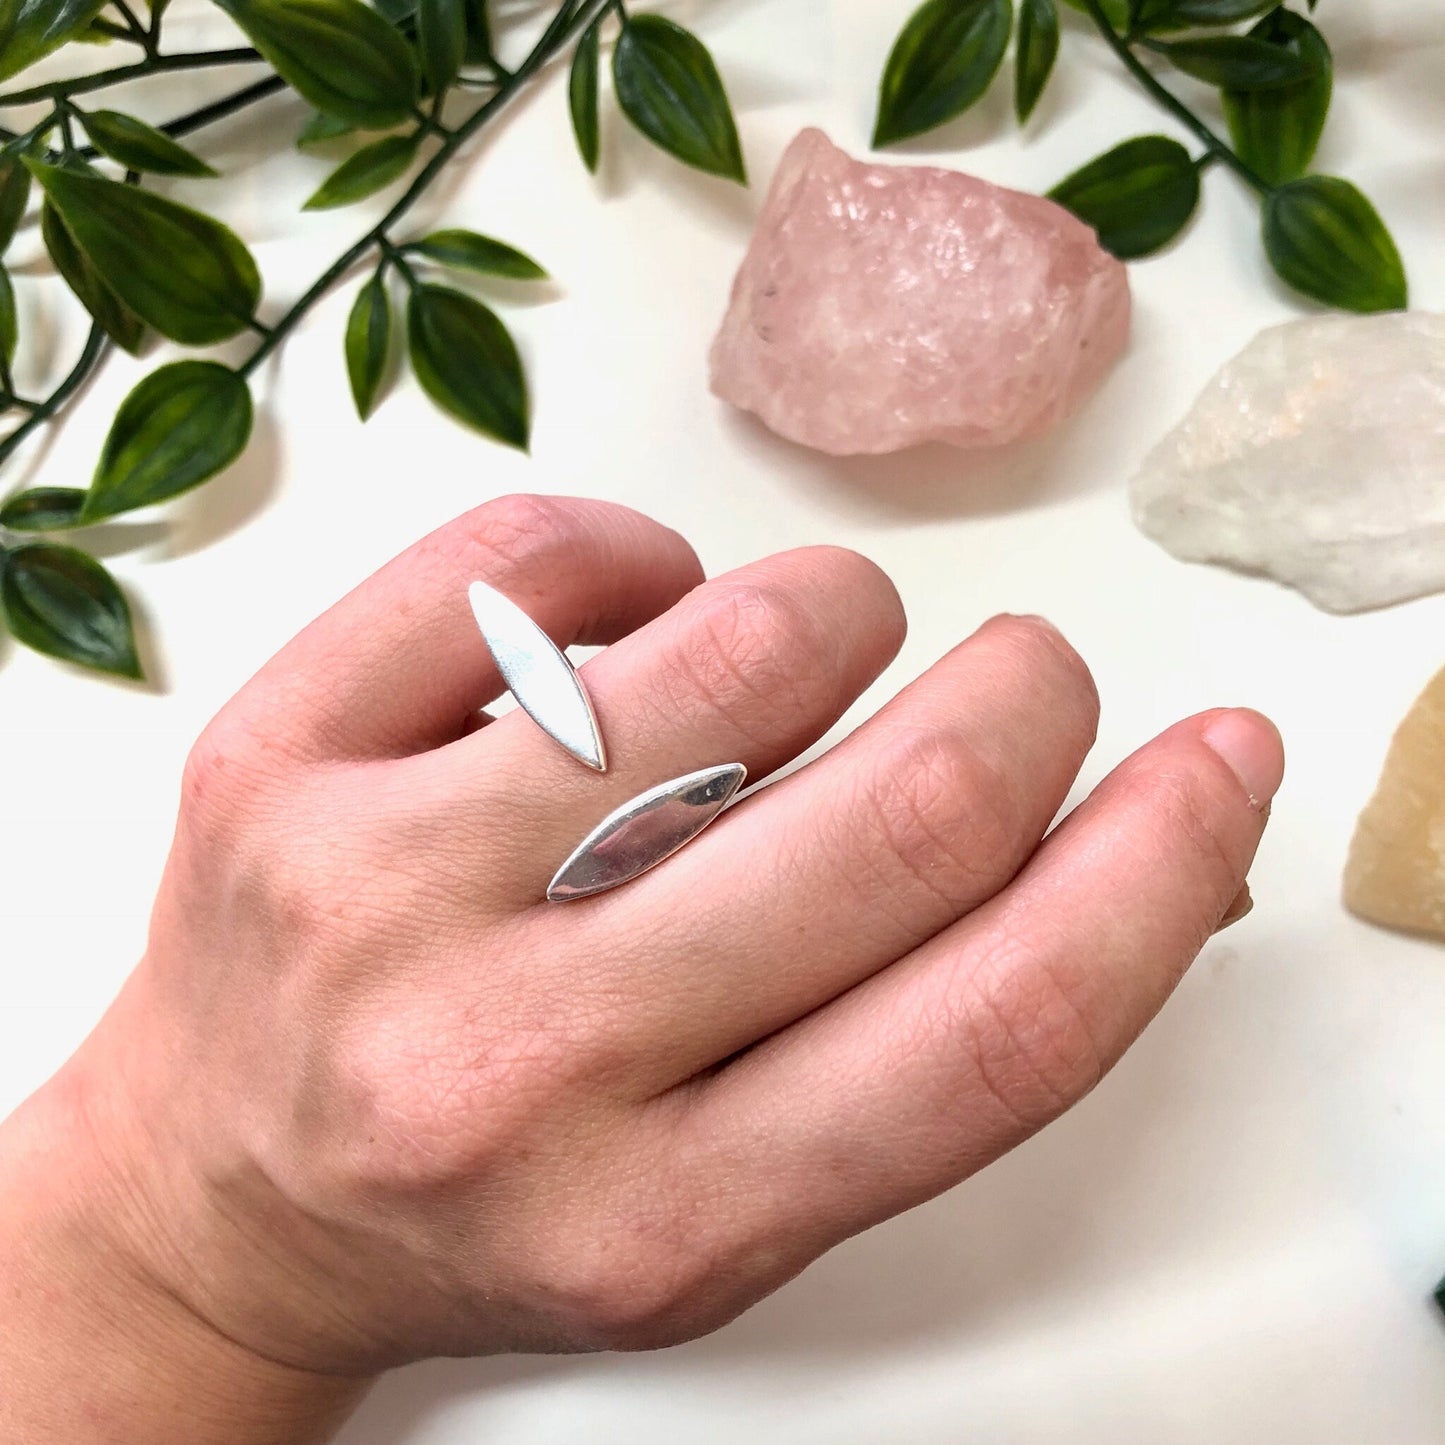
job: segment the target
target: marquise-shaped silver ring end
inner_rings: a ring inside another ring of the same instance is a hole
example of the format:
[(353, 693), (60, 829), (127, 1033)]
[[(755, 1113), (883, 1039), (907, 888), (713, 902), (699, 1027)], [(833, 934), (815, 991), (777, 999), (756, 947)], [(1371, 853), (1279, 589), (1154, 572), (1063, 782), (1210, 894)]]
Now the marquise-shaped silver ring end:
[(744, 782), (747, 769), (739, 762), (706, 768), (663, 783), (631, 799), (609, 814), (577, 847), (558, 870), (547, 890), (547, 900), (555, 902), (585, 898), (626, 883), (659, 864), (693, 839), (720, 814)]
[(471, 583), (467, 593), (477, 625), (502, 677), (517, 702), (544, 732), (574, 757), (599, 772), (606, 772), (606, 754), (595, 713), (581, 680), (567, 656), (521, 608), (490, 585), (479, 581)]

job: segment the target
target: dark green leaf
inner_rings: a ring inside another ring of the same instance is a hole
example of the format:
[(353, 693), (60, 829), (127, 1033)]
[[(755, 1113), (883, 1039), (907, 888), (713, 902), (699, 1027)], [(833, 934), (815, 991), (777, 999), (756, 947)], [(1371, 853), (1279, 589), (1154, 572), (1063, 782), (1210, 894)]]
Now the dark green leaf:
[(1182, 229), (1199, 201), (1199, 174), (1186, 149), (1175, 140), (1154, 134), (1129, 140), (1079, 169), (1048, 193), (1050, 198), (1061, 204), (1098, 232), (1100, 244), (1121, 260), (1145, 256), (1161, 248)]
[(454, 81), (463, 62), (467, 43), (466, 17), (461, 0), (419, 0), (416, 13), (418, 47), (421, 58), (423, 75), (432, 94), (440, 94)]
[(599, 69), (600, 19), (590, 25), (579, 40), (574, 53), (569, 76), (568, 97), (572, 125), (579, 152), (589, 172), (596, 172), (600, 151), (598, 74)]
[(465, 60), (468, 65), (484, 64), (493, 58), (491, 32), (486, 0), (463, 0), (466, 35)]
[(423, 256), (439, 264), (484, 274), (523, 280), (547, 279), (547, 272), (531, 257), (504, 242), (468, 230), (449, 229), (436, 232), (406, 247), (408, 252)]
[(7, 249), (25, 212), (30, 190), (30, 175), (17, 154), (0, 155), (0, 255)]
[(350, 313), (345, 335), (345, 356), (350, 386), (358, 414), (364, 422), (374, 409), (388, 358), (391, 330), (391, 315), (388, 295), (382, 278), (378, 273), (360, 289)]
[(14, 531), (34, 531), (45, 532), (63, 530), (76, 526), (87, 494), (83, 489), (58, 487), (36, 487), (11, 496), (0, 507), (0, 525)]
[(0, 0), (0, 81), (14, 75), (86, 28), (103, 7), (107, 0)]
[(1021, 124), (1026, 121), (1036, 105), (1054, 65), (1059, 45), (1059, 20), (1054, 0), (1020, 0), (1018, 32), (1016, 47), (1016, 73), (1015, 106), (1018, 119)]
[(166, 365), (142, 379), (123, 401), (106, 439), (81, 516), (86, 523), (170, 498), (198, 485), (230, 464), (245, 449), (253, 424), (252, 400), (245, 380), (232, 369), (211, 361), (183, 360)]
[(418, 0), (373, 0), (374, 6), (393, 26), (400, 27), (406, 22), (412, 20), (416, 13)]
[(213, 177), (217, 174), (208, 164), (161, 131), (133, 117), (111, 110), (99, 110), (83, 113), (82, 121), (91, 140), (99, 151), (131, 170), (167, 175)]
[(19, 642), (39, 652), (103, 672), (138, 679), (143, 675), (136, 652), (129, 608), (114, 579), (97, 561), (74, 548), (47, 543), (29, 543), (13, 548), (0, 559), (0, 609), (11, 633)]
[(214, 0), (234, 20), (288, 84), (316, 108), (362, 128), (387, 129), (410, 117), (417, 97), (418, 76), (411, 46), (385, 18), (358, 0)]
[(1137, 29), (1144, 31), (1232, 25), (1259, 15), (1275, 6), (1279, 0), (1140, 0), (1136, 20)]
[(18, 320), (12, 283), (8, 271), (0, 264), (0, 353), (8, 364), (14, 357), (18, 341)]
[(417, 136), (394, 135), (382, 138), (360, 149), (340, 164), (305, 203), (305, 210), (329, 209), (353, 203), (375, 193), (401, 176), (412, 163), (417, 153), (419, 141)]
[(1236, 90), (1259, 90), (1294, 84), (1310, 77), (1318, 67), (1316, 60), (1249, 36), (1210, 36), (1173, 42), (1150, 42), (1151, 48), (1168, 58), (1178, 69), (1209, 84)]
[[(1129, 0), (1101, 0), (1101, 7), (1112, 27), (1119, 33), (1125, 33), (1129, 27)], [(1070, 7), (1077, 11), (1088, 14), (1088, 7), (1083, 0), (1064, 0)]]
[(1012, 0), (925, 0), (905, 24), (889, 55), (880, 84), (879, 103), (873, 138), (873, 146), (883, 146), (931, 130), (966, 111), (984, 94), (1001, 64), (1012, 25)]
[(113, 341), (131, 354), (138, 354), (145, 336), (145, 324), (105, 282), (81, 251), (54, 207), (47, 200), (42, 203), (40, 214), (41, 234), (56, 270), (92, 317)]
[(466, 294), (437, 285), (421, 285), (412, 290), (408, 307), (408, 342), (412, 365), (424, 390), (438, 406), (463, 422), (507, 444), (526, 450), (529, 432), (529, 410), (525, 381), (516, 347), (502, 322), (489, 308)]
[(247, 325), (260, 298), (261, 280), (253, 258), (238, 237), (219, 221), (152, 192), (100, 177), (27, 159), (28, 165), (62, 219), (73, 241), (105, 283), (135, 313), (165, 336), (189, 345), (204, 345), (230, 337)]
[(295, 143), (298, 149), (304, 149), (329, 142), (355, 133), (356, 127), (350, 123), (316, 110), (306, 122), (298, 134)]
[(1264, 91), (1224, 90), (1221, 100), (1236, 151), (1267, 183), (1275, 186), (1298, 178), (1306, 173), (1321, 136), (1331, 102), (1333, 62), (1325, 37), (1306, 19), (1281, 8), (1259, 22), (1250, 33), (1254, 37), (1313, 58), (1318, 68), (1310, 78), (1291, 85)]
[(1401, 257), (1385, 224), (1367, 198), (1352, 184), (1338, 177), (1308, 176), (1274, 190), (1265, 200), (1263, 218), (1264, 243), (1269, 260), (1279, 276), (1295, 289), (1325, 304), (1354, 312), (1372, 312), (1402, 309), (1408, 305), (1408, 287)]
[(631, 123), (658, 146), (692, 167), (746, 184), (745, 168), (734, 121), (721, 78), (708, 51), (692, 33), (662, 16), (648, 13), (634, 16), (625, 25), (613, 52), (613, 75), (618, 104)]

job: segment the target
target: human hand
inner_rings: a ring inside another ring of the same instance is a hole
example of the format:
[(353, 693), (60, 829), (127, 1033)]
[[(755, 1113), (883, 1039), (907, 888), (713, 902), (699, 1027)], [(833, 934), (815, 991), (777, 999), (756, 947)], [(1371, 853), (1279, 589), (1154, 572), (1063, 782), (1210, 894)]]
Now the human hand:
[[(29, 1255), (0, 1257), (0, 1285), (20, 1300), (65, 1247), (103, 1250), (105, 1269), (75, 1283), (151, 1344), (150, 1389), (169, 1368), (212, 1378), (223, 1435), (192, 1419), (187, 1440), (318, 1439), (376, 1371), (429, 1354), (653, 1348), (714, 1330), (847, 1236), (935, 1195), (993, 1160), (1082, 1097), (1133, 1040), (1238, 898), (1284, 764), (1274, 729), (1254, 713), (1222, 710), (1179, 723), (1127, 761), (1040, 845), (1094, 738), (1098, 703), (1086, 668), (1055, 630), (1037, 619), (993, 619), (828, 754), (740, 803), (665, 865), (613, 892), (567, 905), (540, 901), (556, 864), (605, 812), (657, 781), (715, 762), (742, 760), (755, 781), (782, 767), (822, 735), (895, 654), (904, 622), (892, 584), (860, 556), (827, 547), (784, 553), (706, 583), (682, 538), (634, 513), (599, 503), (518, 497), (486, 505), (421, 542), (301, 634), (208, 726), (187, 764), (179, 822), (144, 960), (81, 1053), (0, 1132), (0, 1218), (34, 1242)], [(467, 607), (466, 584), (480, 577), (516, 600), (560, 642), (614, 643), (583, 669), (611, 755), (603, 776), (572, 761), (519, 711), (476, 728), (474, 711), (501, 690)], [(17, 1419), (52, 1421), (26, 1440), (177, 1438), (106, 1398), (121, 1426), (84, 1435), (20, 1393)], [(65, 1302), (30, 1312), (36, 1328), (64, 1329)]]

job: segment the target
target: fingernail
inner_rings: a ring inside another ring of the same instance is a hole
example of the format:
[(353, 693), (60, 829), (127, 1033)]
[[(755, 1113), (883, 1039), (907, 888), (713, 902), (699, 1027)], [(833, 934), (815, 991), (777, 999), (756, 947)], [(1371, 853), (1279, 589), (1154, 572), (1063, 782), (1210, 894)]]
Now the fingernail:
[(1215, 932), (1221, 931), (1242, 919), (1252, 910), (1254, 903), (1247, 881), (1241, 888), (1218, 923)]
[(1277, 730), (1267, 718), (1249, 709), (1231, 709), (1216, 716), (1203, 730), (1202, 739), (1226, 764), (1239, 780), (1249, 798), (1250, 806), (1256, 810), (1263, 810), (1277, 791), (1282, 780), (1284, 765), (1282, 744)]

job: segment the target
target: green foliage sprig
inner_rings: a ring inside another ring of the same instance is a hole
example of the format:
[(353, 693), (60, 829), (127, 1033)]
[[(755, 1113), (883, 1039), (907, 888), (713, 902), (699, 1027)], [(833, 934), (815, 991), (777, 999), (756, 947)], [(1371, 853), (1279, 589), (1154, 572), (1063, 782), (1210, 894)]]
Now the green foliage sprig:
[[(114, 418), (88, 487), (35, 486), (0, 503), (0, 621), (27, 647), (101, 671), (134, 678), (141, 673), (127, 601), (103, 565), (74, 546), (44, 539), (177, 496), (218, 475), (245, 450), (253, 428), (252, 376), (323, 296), (355, 269), (369, 267), (351, 308), (341, 345), (352, 396), (363, 422), (379, 404), (399, 333), (418, 383), (439, 409), (496, 441), (526, 449), (531, 409), (520, 357), (502, 317), (464, 286), (468, 277), (538, 280), (547, 274), (534, 259), (504, 241), (454, 226), (416, 237), (402, 234), (406, 215), (467, 143), (551, 61), (575, 45), (567, 98), (582, 158), (594, 170), (600, 154), (600, 47), (604, 25), (618, 31), (610, 69), (620, 112), (648, 139), (689, 166), (745, 183), (744, 161), (723, 83), (704, 44), (686, 29), (655, 14), (629, 14), (622, 0), (561, 0), (515, 69), (497, 59), (486, 0), (213, 0), (249, 44), (196, 52), (169, 52), (163, 34), (167, 0), (152, 0), (142, 13), (123, 0), (0, 0), (0, 83), (67, 43), (98, 40), (134, 46), (140, 58), (105, 70), (0, 93), (0, 118), (21, 111), (26, 121), (0, 131), (0, 258), (32, 208), (57, 276), (92, 317), (87, 341), (70, 371), (41, 399), (17, 394), (13, 364), (20, 337), (10, 276), (0, 261), (0, 411), (21, 418), (0, 440), (1, 466), (40, 428), (59, 419), (112, 344), (139, 355), (156, 335), (184, 347), (203, 347), (250, 333), (256, 340), (235, 365), (194, 357), (168, 361), (134, 386)], [(262, 319), (262, 276), (244, 241), (223, 223), (146, 185), (145, 177), (214, 177), (215, 169), (180, 139), (289, 88), (315, 108), (295, 144), (349, 141), (354, 147), (304, 204), (309, 210), (347, 206), (406, 179), (397, 201), (277, 317)], [(79, 99), (122, 83), (222, 65), (264, 71), (244, 88), (162, 126)]]
[[(1403, 308), (1408, 300), (1404, 266), (1389, 231), (1367, 198), (1349, 181), (1308, 172), (1332, 99), (1332, 58), (1328, 43), (1310, 19), (1270, 0), (1066, 0), (1087, 15), (1130, 75), (1202, 146), (1195, 155), (1176, 139), (1156, 134), (1127, 140), (1073, 172), (1049, 194), (1097, 230), (1102, 245), (1124, 260), (1149, 255), (1174, 240), (1198, 208), (1201, 174), (1216, 163), (1231, 169), (1260, 199), (1263, 250), (1275, 272), (1296, 291), (1326, 305), (1362, 313)], [(933, 129), (963, 113), (986, 93), (1002, 65), (1014, 21), (1014, 0), (926, 0), (906, 22), (888, 58), (881, 81), (874, 143), (883, 146)], [(1033, 113), (1055, 63), (1061, 34), (1056, 0), (1018, 0), (1014, 106), (1021, 124)], [(1146, 55), (1216, 89), (1229, 141), (1171, 91), (1145, 61)], [(1253, 21), (1243, 34), (1232, 28)]]

